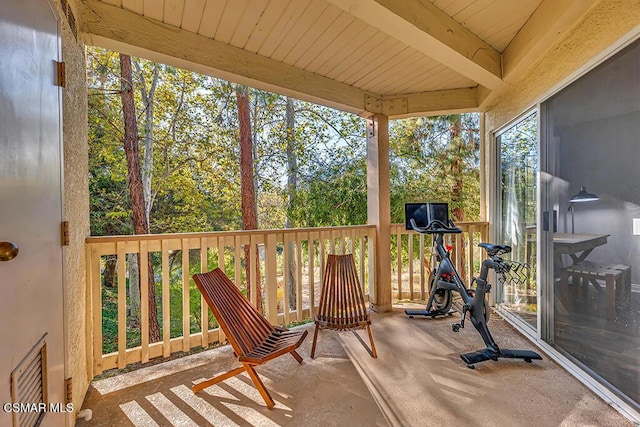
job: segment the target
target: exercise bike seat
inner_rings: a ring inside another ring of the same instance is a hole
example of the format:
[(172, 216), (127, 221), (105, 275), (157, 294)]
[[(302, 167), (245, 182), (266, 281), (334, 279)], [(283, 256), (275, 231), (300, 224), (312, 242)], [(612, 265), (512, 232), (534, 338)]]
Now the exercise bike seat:
[(507, 254), (511, 252), (511, 247), (507, 245), (498, 245), (487, 243), (479, 243), (478, 246), (484, 248), (487, 252), (487, 254), (491, 257), (498, 255)]

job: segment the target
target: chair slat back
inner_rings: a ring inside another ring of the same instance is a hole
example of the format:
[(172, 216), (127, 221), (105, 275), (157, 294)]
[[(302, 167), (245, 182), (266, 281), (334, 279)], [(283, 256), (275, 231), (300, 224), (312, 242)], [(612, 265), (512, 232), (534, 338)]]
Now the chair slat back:
[(353, 254), (336, 255), (330, 254), (327, 259), (318, 314), (318, 320), (330, 323), (338, 326), (364, 322), (369, 318), (364, 297), (355, 266)]
[[(234, 285), (219, 267), (209, 272), (192, 276), (195, 282), (218, 322), (238, 356), (245, 355), (261, 343), (270, 335), (274, 328), (260, 312), (244, 297), (238, 288)], [(208, 322), (204, 318), (203, 323)]]

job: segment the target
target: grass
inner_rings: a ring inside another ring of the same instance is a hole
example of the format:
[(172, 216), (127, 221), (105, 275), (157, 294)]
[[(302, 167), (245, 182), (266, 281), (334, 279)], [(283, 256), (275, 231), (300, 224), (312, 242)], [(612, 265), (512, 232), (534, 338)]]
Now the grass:
[[(118, 314), (117, 287), (102, 287), (103, 314), (103, 355), (118, 351)], [(95, 377), (96, 380), (107, 378), (189, 355), (198, 353), (209, 349), (216, 348), (225, 344), (215, 343), (206, 349), (200, 346), (192, 348), (189, 352), (176, 352), (168, 358), (159, 357), (146, 363), (136, 362), (122, 369), (111, 369)], [(170, 292), (171, 338), (182, 336), (182, 285), (171, 286)], [(190, 289), (190, 314), (191, 334), (201, 330), (199, 317), (200, 311), (200, 294), (194, 284)], [(127, 348), (139, 347), (141, 343), (141, 330), (140, 326), (127, 325)], [(310, 323), (311, 319), (293, 322), (285, 326), (289, 328)], [(158, 313), (162, 334), (162, 303), (158, 300)], [(217, 323), (214, 317), (210, 314), (209, 323), (209, 328), (217, 328)], [(156, 295), (161, 295), (161, 286), (156, 286)], [(129, 300), (127, 295), (127, 307), (129, 304)]]
[[(103, 354), (111, 353), (118, 350), (118, 302), (117, 287), (102, 287)], [(183, 336), (183, 323), (182, 288), (181, 284), (170, 286), (170, 334), (171, 338)], [(190, 288), (190, 333), (195, 333), (201, 331), (201, 316), (200, 293), (193, 284)], [(127, 315), (126, 348), (133, 348), (141, 345), (141, 328), (138, 321), (132, 322), (131, 318)], [(158, 310), (158, 319), (160, 326), (161, 336), (163, 333), (163, 313), (161, 297), (162, 293), (161, 285), (156, 285), (156, 291)], [(208, 322), (209, 329), (217, 327), (217, 322), (210, 312)], [(126, 299), (126, 307), (130, 306), (129, 295)]]

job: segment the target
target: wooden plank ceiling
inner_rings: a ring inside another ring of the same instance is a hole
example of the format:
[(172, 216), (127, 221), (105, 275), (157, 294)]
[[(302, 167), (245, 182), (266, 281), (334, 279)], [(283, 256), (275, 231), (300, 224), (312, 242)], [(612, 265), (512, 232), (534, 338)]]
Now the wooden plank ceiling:
[(586, 15), (598, 0), (231, 0), (80, 0), (81, 35), (86, 43), (205, 73), (232, 81), (361, 114), (382, 113), (394, 118), (405, 116), (481, 110), (495, 100), (503, 90)]

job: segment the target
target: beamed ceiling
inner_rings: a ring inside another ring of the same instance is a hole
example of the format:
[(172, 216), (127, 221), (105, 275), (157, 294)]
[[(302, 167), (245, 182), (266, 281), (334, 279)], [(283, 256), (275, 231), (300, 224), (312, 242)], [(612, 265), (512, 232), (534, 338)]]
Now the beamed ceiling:
[(334, 107), (365, 116), (381, 112), (393, 118), (451, 112), (482, 111), (552, 46), (566, 35), (598, 1), (593, 0), (233, 0), (80, 0), (81, 30), (85, 43), (204, 73), (238, 83)]

